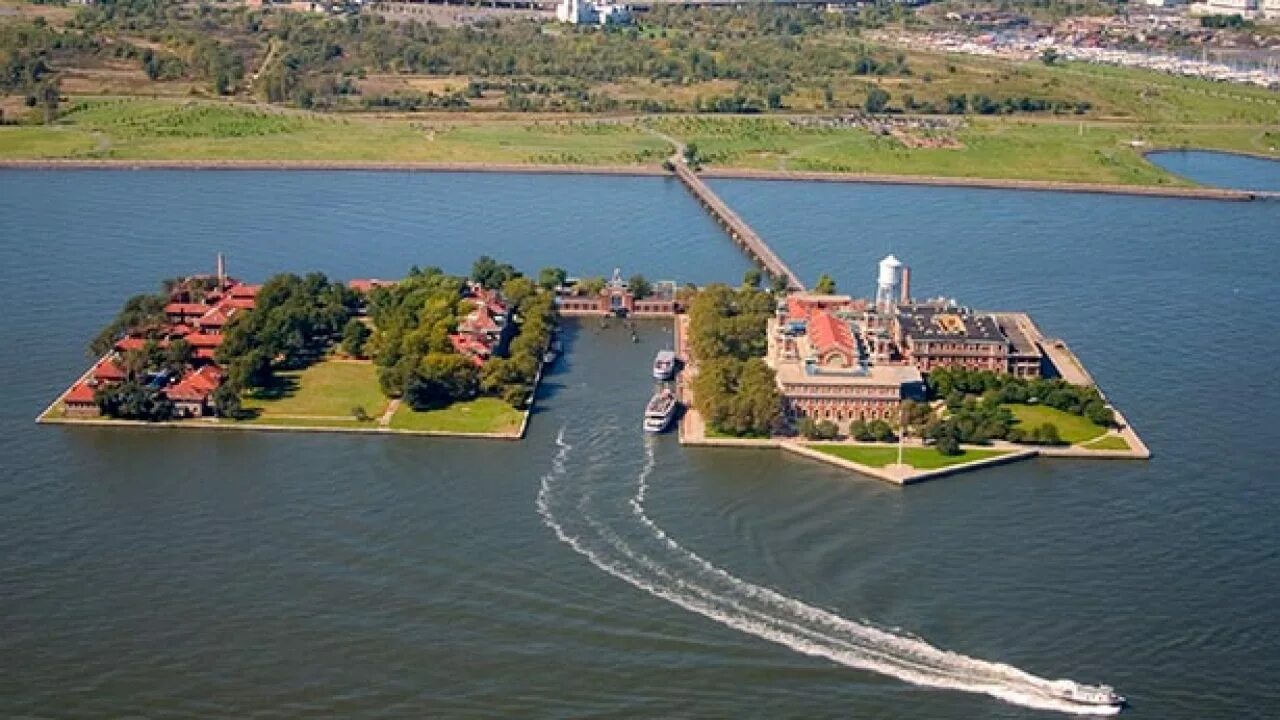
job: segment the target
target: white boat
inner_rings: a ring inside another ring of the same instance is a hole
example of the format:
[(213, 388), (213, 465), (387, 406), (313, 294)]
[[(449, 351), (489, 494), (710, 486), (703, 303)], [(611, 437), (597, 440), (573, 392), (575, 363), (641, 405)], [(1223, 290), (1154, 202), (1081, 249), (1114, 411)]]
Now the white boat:
[(669, 380), (674, 376), (676, 368), (676, 356), (674, 352), (670, 350), (662, 350), (657, 353), (654, 361), (652, 372), (655, 379), (663, 381)]
[(1052, 682), (1052, 689), (1055, 694), (1062, 699), (1081, 704), (1097, 706), (1116, 707), (1122, 706), (1126, 703), (1126, 699), (1114, 691), (1112, 687), (1105, 685), (1089, 686), (1080, 684), (1067, 680)]
[(662, 388), (650, 399), (646, 406), (643, 427), (646, 432), (655, 433), (663, 432), (670, 424), (676, 413), (678, 402), (673, 392), (668, 388)]

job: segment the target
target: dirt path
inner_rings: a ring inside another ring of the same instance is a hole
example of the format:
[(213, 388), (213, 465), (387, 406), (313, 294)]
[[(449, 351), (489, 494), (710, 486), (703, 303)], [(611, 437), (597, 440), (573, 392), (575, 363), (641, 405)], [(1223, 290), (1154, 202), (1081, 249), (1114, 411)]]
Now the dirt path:
[(391, 400), (383, 414), (378, 419), (376, 424), (380, 427), (389, 427), (392, 419), (397, 410), (402, 402), (402, 398), (396, 398)]

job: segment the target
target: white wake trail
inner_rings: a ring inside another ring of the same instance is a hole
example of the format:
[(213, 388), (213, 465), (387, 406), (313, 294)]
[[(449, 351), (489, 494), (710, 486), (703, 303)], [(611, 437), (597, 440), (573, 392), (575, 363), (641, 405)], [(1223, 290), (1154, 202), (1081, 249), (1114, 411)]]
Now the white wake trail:
[[(593, 513), (594, 505), (612, 487), (589, 481), (590, 472), (571, 478), (566, 465), (573, 447), (566, 442), (563, 427), (555, 440), (559, 448), (549, 473), (544, 474), (536, 503), (545, 523), (559, 538), (600, 569), (640, 589), (727, 626), (782, 645), (802, 653), (831, 660), (842, 665), (884, 674), (917, 685), (987, 694), (1018, 705), (1075, 714), (1115, 714), (1120, 708), (1074, 703), (1060, 697), (1064, 687), (1078, 687), (1072, 680), (1046, 680), (1005, 664), (984, 661), (934, 647), (920, 639), (861, 624), (758, 585), (742, 580), (685, 548), (654, 523), (644, 510), (649, 478), (656, 464), (652, 440), (646, 444), (645, 463), (628, 498), (615, 498), (615, 507), (605, 507), (609, 512)], [(623, 530), (642, 531), (632, 540)]]

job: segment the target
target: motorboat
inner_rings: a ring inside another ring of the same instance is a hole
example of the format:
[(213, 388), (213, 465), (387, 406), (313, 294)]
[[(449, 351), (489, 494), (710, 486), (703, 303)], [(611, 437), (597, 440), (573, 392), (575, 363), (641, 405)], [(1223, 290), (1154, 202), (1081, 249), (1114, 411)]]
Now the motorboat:
[(661, 350), (657, 354), (654, 360), (652, 369), (653, 377), (658, 380), (663, 381), (669, 380), (674, 376), (676, 369), (676, 356), (674, 352), (670, 350)]
[(1052, 691), (1060, 698), (1072, 702), (1085, 705), (1113, 707), (1123, 706), (1126, 702), (1125, 698), (1114, 691), (1112, 687), (1105, 685), (1088, 686), (1066, 680), (1052, 683)]
[(643, 425), (645, 432), (660, 433), (667, 429), (676, 414), (678, 403), (674, 393), (668, 388), (663, 387), (652, 396), (646, 406)]

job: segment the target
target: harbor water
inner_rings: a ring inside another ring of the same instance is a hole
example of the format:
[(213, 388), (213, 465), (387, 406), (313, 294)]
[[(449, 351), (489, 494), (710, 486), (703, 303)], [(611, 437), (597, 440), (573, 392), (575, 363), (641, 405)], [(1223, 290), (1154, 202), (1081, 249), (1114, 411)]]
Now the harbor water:
[(987, 190), (740, 181), (710, 183), (808, 283), (825, 271), (848, 293), (871, 293), (876, 260), (891, 251), (910, 265), (916, 296), (948, 295), (981, 309), (1027, 309), (1048, 335), (1065, 337), (1155, 452), (1151, 461), (1035, 460), (903, 489), (777, 452), (681, 448), (670, 435), (648, 437), (639, 428), (655, 353), (671, 343), (665, 323), (640, 323), (637, 343), (621, 328), (569, 322), (564, 358), (545, 380), (527, 439), (520, 443), (366, 436), (43, 427), (32, 420), (88, 363), (83, 347), (128, 295), (153, 289), (162, 277), (211, 269), (215, 252), (226, 252), (232, 274), (256, 282), (275, 272), (321, 270), (336, 278), (396, 277), (415, 264), (464, 273), (482, 252), (532, 271), (559, 264), (575, 275), (635, 274), (682, 282), (739, 282), (748, 262), (671, 179), (334, 172), (0, 171), (0, 688), (0, 717), (481, 717), (1056, 718), (1074, 710), (1038, 698), (1036, 678), (1112, 684), (1133, 702), (1125, 717), (1167, 719), (1280, 717), (1280, 606), (1274, 599), (1280, 564), (1277, 391), (1270, 362), (1280, 350), (1273, 313), (1280, 301), (1280, 202), (1233, 203)]

